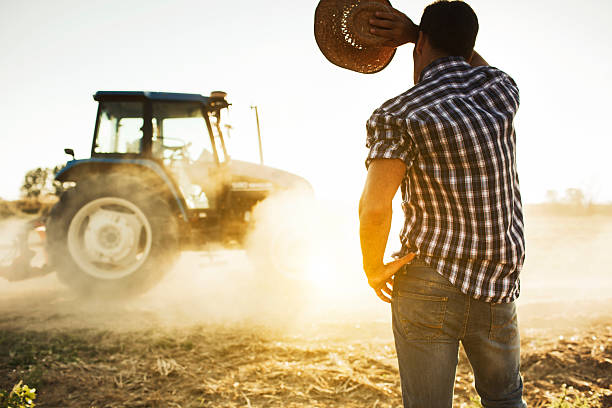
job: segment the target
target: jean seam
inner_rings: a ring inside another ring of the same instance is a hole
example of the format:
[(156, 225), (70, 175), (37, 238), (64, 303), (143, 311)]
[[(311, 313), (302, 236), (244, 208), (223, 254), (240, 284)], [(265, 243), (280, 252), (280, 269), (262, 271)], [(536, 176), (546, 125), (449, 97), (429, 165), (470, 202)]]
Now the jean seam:
[(491, 304), (489, 305), (490, 313), (490, 322), (489, 337), (488, 335), (489, 340), (493, 340), (493, 336), (494, 320), (494, 311), (493, 304)]
[(470, 311), (470, 305), (471, 301), (469, 297), (466, 297), (467, 301), (467, 308), (464, 319), (463, 329), (463, 333), (460, 337), (460, 339), (462, 339), (466, 337), (467, 333), (467, 328), (469, 319)]
[(434, 287), (447, 290), (448, 291), (456, 291), (455, 287), (449, 284), (449, 285), (443, 283), (431, 281), (424, 280), (419, 278), (412, 278), (418, 280), (422, 283), (424, 282), (425, 285), (430, 287)]
[(399, 297), (404, 297), (423, 300), (427, 301), (440, 302), (446, 302), (450, 299), (448, 297), (444, 296), (427, 295), (419, 293), (404, 291), (398, 288), (397, 295)]

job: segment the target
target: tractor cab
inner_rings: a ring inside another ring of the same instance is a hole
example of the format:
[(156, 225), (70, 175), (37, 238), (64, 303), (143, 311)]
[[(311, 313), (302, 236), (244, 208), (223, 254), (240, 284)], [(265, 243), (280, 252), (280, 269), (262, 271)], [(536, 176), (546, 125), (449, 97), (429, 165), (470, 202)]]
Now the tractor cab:
[(91, 153), (91, 158), (124, 159), (142, 159), (155, 160), (170, 173), (181, 193), (188, 208), (193, 210), (216, 209), (224, 187), (229, 182), (227, 168), (229, 158), (221, 128), (221, 111), (229, 106), (224, 92), (214, 92), (208, 97), (197, 94), (187, 94), (152, 92), (112, 92), (105, 91), (95, 93), (94, 98), (99, 104)]

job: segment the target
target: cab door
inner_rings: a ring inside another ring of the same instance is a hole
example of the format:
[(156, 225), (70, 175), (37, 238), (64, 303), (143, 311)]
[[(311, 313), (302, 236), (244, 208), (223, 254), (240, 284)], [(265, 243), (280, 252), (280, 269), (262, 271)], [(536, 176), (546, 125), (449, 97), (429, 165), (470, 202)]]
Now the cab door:
[(210, 124), (208, 118), (201, 108), (201, 104), (195, 102), (173, 101), (153, 101), (152, 106), (152, 154), (154, 158), (162, 161), (177, 183), (184, 197), (188, 207), (195, 210), (216, 210), (222, 197), (223, 185), (218, 180), (218, 174), (222, 172), (224, 155), (220, 158), (213, 138), (210, 133)]

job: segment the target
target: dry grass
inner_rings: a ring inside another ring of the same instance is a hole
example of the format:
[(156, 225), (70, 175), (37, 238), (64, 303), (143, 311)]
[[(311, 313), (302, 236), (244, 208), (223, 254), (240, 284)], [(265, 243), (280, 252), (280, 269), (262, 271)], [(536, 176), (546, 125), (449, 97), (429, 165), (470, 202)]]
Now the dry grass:
[[(328, 338), (325, 342), (302, 336), (289, 336), (259, 327), (196, 326), (178, 329), (156, 329), (119, 333), (86, 329), (42, 332), (5, 328), (0, 335), (0, 388), (6, 389), (21, 379), (38, 389), (40, 407), (371, 407), (398, 407), (401, 400), (394, 350), (391, 343), (373, 338), (368, 342), (351, 342), (346, 338)], [(612, 363), (612, 327), (601, 325), (578, 337), (547, 340), (528, 338), (524, 341), (523, 369), (526, 386), (526, 400), (534, 407), (548, 406), (566, 394), (569, 402), (579, 397), (594, 407), (607, 407), (611, 405)], [(470, 399), (474, 394), (469, 366), (463, 357), (460, 363), (455, 393), (457, 406), (472, 406)]]
[(264, 330), (214, 327), (196, 327), (172, 331), (165, 329), (118, 334), (108, 332), (78, 331), (74, 333), (4, 331), (2, 342), (2, 355), (9, 355), (2, 365), (8, 368), (9, 383), (19, 376), (37, 384), (40, 394), (39, 400), (49, 406), (97, 406), (101, 407), (178, 406), (184, 407), (255, 406), (371, 406), (377, 402), (381, 407), (398, 405), (399, 394), (396, 370), (393, 364), (394, 354), (390, 347), (384, 347), (374, 355), (369, 344), (356, 345), (336, 344), (314, 345), (301, 338), (285, 338)]
[[(151, 305), (145, 299), (128, 306), (86, 308), (74, 300), (50, 277), (5, 287), (0, 294), (0, 389), (9, 389), (20, 380), (38, 389), (38, 407), (399, 407), (401, 400), (395, 352), (388, 321), (363, 324), (369, 318), (353, 313), (349, 324), (330, 314), (326, 323), (300, 330), (275, 329), (245, 323), (232, 313), (232, 325), (201, 324), (225, 309), (254, 307), (261, 300), (256, 293), (242, 304), (239, 297), (251, 293), (248, 285), (240, 286), (242, 275), (231, 271), (237, 254), (227, 253), (227, 264), (199, 259), (183, 265), (184, 274), (176, 274), (182, 285), (166, 282)], [(524, 279), (525, 284), (520, 309), (525, 397), (530, 407), (579, 408), (612, 407), (612, 302), (609, 298), (609, 248), (612, 219), (599, 217), (534, 218), (528, 223), (531, 255)], [(457, 373), (455, 406), (476, 407), (471, 368), (462, 354)], [(220, 277), (219, 281), (196, 279), (207, 274)], [(190, 318), (180, 323), (173, 318), (188, 312)], [(174, 289), (175, 294), (161, 295)]]

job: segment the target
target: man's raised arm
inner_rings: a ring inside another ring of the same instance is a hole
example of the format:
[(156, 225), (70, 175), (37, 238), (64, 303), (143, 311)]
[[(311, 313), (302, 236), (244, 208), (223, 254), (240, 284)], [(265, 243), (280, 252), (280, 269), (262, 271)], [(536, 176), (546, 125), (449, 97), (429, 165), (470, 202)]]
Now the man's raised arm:
[(397, 47), (407, 43), (416, 43), (418, 36), (418, 26), (413, 23), (412, 20), (399, 10), (393, 9), (393, 12), (376, 12), (375, 17), (369, 20), (371, 27), (370, 32), (374, 35), (385, 38), (388, 40), (382, 44), (388, 47)]
[[(418, 38), (419, 28), (412, 20), (399, 10), (393, 9), (393, 12), (376, 12), (375, 17), (369, 20), (371, 27), (370, 32), (375, 35), (385, 38), (386, 42), (382, 44), (389, 47), (397, 47), (409, 43), (416, 43)], [(472, 57), (469, 62), (471, 66), (489, 66), (487, 62), (478, 52), (474, 51)]]

